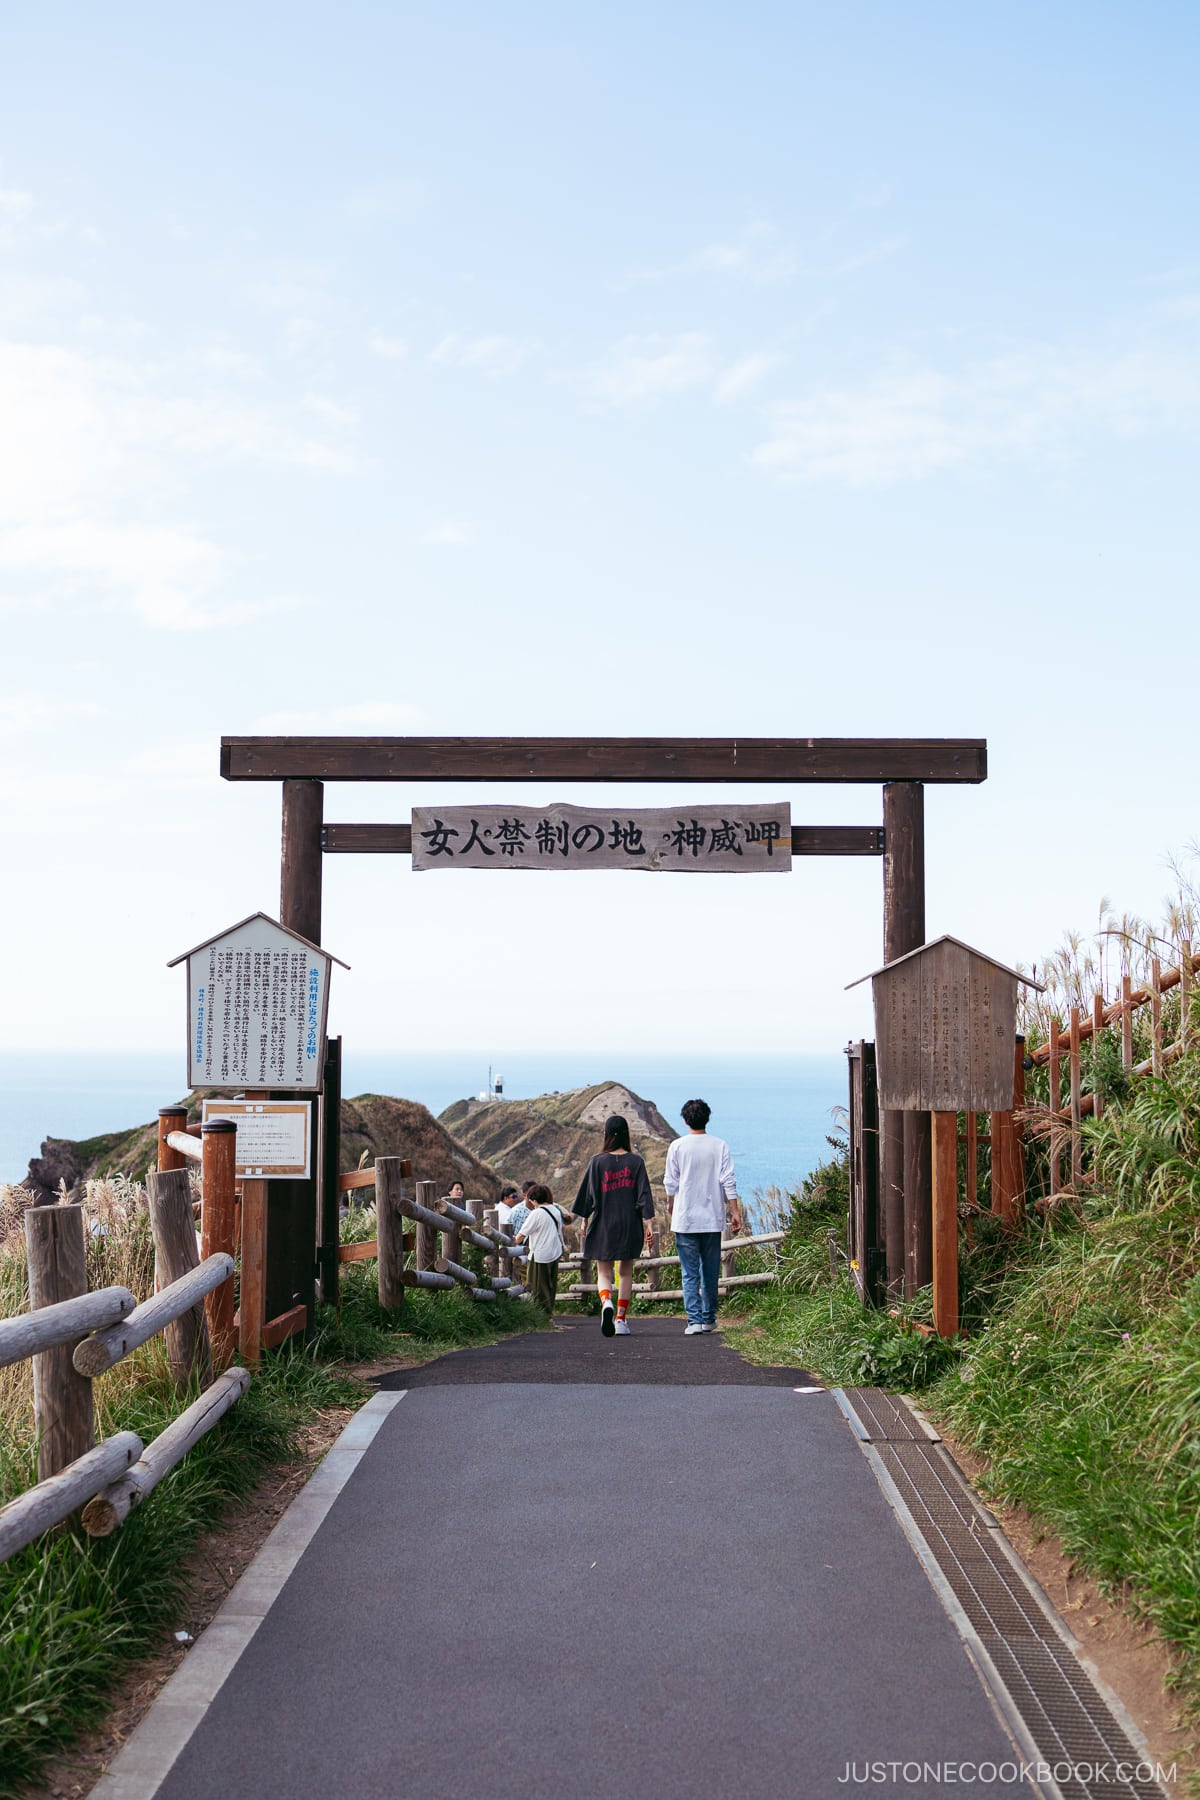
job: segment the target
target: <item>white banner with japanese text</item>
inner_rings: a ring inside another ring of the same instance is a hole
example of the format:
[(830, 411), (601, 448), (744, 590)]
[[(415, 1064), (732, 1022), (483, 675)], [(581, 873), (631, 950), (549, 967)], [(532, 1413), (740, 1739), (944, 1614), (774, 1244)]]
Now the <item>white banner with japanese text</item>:
[(790, 804), (740, 805), (724, 807), (623, 810), (558, 804), (543, 808), (514, 805), (414, 809), (412, 819), (412, 855), (414, 871), (451, 868), (525, 870), (633, 869), (656, 872), (726, 873), (787, 872), (791, 865)]

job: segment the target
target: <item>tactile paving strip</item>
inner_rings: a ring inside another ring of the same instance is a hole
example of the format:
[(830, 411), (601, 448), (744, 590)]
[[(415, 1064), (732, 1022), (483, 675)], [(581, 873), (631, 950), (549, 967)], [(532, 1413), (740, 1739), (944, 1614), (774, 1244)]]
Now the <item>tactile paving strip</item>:
[(1126, 1800), (1164, 1800), (1164, 1790), (1146, 1775), (1143, 1753), (1131, 1740), (1061, 1634), (1048, 1609), (1009, 1561), (993, 1517), (983, 1509), (940, 1443), (930, 1440), (917, 1418), (892, 1397), (873, 1389), (843, 1389), (844, 1397), (903, 1500), (943, 1576), (1045, 1762), (1055, 1769), (1056, 1786), (1065, 1800), (1095, 1800), (1120, 1795)]

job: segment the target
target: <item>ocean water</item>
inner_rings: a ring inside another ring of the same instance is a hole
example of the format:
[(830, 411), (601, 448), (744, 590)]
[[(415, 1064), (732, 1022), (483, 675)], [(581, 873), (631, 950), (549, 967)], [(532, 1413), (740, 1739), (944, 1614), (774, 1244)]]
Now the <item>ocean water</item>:
[[(836, 1109), (845, 1105), (847, 1074), (843, 1055), (699, 1057), (564, 1051), (494, 1060), (504, 1077), (505, 1098), (521, 1098), (615, 1079), (653, 1103), (682, 1132), (678, 1109), (688, 1097), (702, 1096), (714, 1110), (710, 1129), (730, 1142), (741, 1192), (748, 1197), (770, 1185), (792, 1186), (828, 1156), (827, 1135), (837, 1128)], [(115, 1053), (98, 1068), (84, 1055), (48, 1052), (0, 1053), (0, 1181), (19, 1181), (46, 1136), (80, 1139), (145, 1123), (184, 1092), (184, 1056), (175, 1052)], [(370, 1091), (418, 1100), (436, 1114), (454, 1101), (483, 1091), (489, 1076), (488, 1053), (346, 1052), (343, 1091), (348, 1096)]]

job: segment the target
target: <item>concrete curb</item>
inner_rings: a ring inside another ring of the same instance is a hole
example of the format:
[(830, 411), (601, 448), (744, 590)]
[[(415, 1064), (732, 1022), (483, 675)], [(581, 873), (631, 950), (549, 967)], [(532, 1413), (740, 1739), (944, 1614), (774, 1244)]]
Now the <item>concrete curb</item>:
[(151, 1800), (201, 1720), (384, 1422), (408, 1390), (376, 1393), (353, 1417), (284, 1514), (214, 1618), (93, 1789), (94, 1800)]

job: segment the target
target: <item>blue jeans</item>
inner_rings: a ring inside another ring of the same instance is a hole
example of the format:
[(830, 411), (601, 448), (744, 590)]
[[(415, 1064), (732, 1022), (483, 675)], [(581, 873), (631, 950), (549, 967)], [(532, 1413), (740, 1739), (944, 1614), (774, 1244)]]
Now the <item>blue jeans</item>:
[(675, 1233), (675, 1242), (680, 1261), (686, 1313), (690, 1323), (714, 1325), (716, 1320), (721, 1259), (721, 1233), (717, 1231)]

